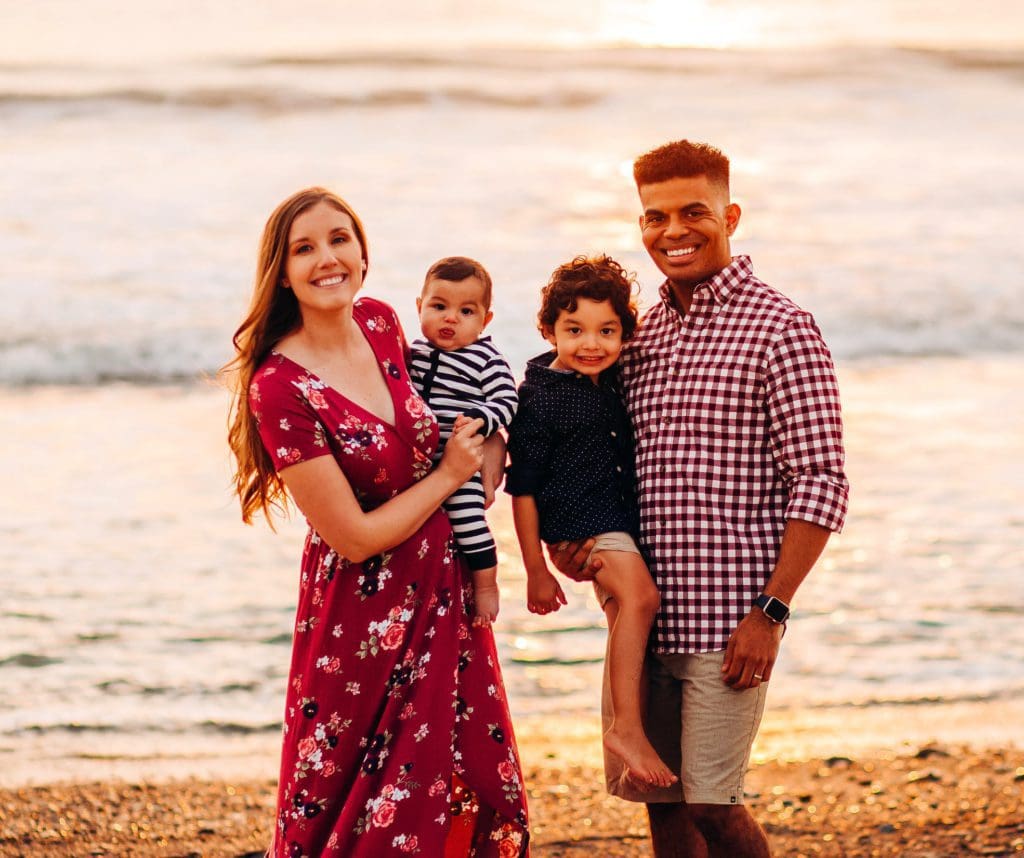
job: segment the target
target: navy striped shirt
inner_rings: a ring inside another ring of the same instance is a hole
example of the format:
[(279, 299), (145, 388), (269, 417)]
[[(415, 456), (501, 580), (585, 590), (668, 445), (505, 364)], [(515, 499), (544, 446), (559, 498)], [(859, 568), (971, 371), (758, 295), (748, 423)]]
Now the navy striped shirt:
[(485, 420), (482, 434), (489, 436), (502, 427), (507, 427), (515, 414), (518, 398), (514, 378), (507, 362), (487, 335), (467, 346), (449, 351), (443, 351), (420, 337), (411, 342), (410, 375), (414, 383), (440, 424), (441, 440), (435, 459), (439, 458), (445, 443), (451, 434), (455, 418), (460, 414)]

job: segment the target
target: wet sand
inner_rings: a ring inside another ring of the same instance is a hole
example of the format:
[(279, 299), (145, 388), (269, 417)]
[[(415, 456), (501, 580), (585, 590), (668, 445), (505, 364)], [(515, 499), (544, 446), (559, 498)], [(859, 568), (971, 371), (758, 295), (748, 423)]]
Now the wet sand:
[[(776, 856), (944, 858), (948, 856), (1004, 856), (1024, 854), (1024, 749), (932, 743), (803, 759), (766, 758), (764, 747), (756, 755), (747, 781), (748, 803), (754, 815), (765, 827)], [(235, 858), (260, 855), (269, 840), (276, 787), (271, 779), (124, 781), (40, 785), (0, 790), (0, 856), (137, 856)], [(650, 855), (644, 808), (607, 797), (602, 786), (596, 728), (585, 725), (560, 735), (534, 726), (521, 731), (520, 742), (530, 799), (535, 858), (636, 857)]]

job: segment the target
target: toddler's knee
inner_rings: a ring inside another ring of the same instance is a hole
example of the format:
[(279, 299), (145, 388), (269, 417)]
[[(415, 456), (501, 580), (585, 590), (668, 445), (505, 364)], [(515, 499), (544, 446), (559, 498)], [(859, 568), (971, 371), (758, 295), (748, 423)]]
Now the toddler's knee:
[(656, 586), (652, 580), (648, 585), (644, 585), (639, 588), (635, 595), (635, 601), (638, 611), (653, 621), (660, 607), (661, 597)]

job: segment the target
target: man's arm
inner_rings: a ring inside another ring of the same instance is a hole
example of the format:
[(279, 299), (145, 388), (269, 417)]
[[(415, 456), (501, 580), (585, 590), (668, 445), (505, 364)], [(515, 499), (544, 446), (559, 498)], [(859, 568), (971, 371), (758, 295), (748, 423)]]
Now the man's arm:
[[(831, 356), (810, 314), (795, 315), (775, 343), (766, 361), (766, 404), (770, 447), (779, 471), (786, 481), (789, 497), (785, 512), (786, 524), (778, 557), (762, 592), (789, 604), (824, 548), (831, 532), (841, 529), (847, 509), (848, 483), (843, 469), (844, 459), (839, 392)], [(730, 637), (723, 666), (723, 679), (734, 688), (747, 688), (770, 678), (784, 627), (771, 622), (761, 609), (754, 606)]]
[[(749, 688), (769, 680), (778, 654), (784, 626), (773, 622), (758, 608), (754, 607), (740, 623), (729, 639), (722, 668), (723, 680), (735, 689)], [(766, 595), (773, 596), (790, 605), (797, 590), (821, 554), (831, 533), (827, 528), (808, 522), (792, 519), (786, 525), (776, 565), (763, 590)]]

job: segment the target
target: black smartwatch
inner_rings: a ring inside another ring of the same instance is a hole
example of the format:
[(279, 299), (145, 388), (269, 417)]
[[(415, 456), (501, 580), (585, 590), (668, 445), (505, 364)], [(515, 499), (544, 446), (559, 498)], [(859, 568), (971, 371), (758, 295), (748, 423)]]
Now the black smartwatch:
[(790, 615), (790, 611), (789, 606), (778, 598), (761, 593), (754, 601), (754, 605), (761, 609), (767, 618), (775, 624), (784, 624), (788, 619)]

